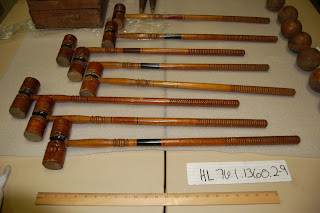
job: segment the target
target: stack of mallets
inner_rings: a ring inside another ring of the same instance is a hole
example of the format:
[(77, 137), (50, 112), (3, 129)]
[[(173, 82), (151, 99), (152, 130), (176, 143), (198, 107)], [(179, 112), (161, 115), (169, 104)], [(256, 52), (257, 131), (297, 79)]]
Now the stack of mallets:
[(27, 139), (31, 141), (41, 141), (48, 122), (53, 121), (54, 123), (47, 149), (44, 157), (43, 164), (47, 169), (60, 169), (63, 167), (65, 156), (67, 146), (92, 147), (123, 146), (205, 146), (238, 145), (265, 145), (288, 144), (298, 144), (301, 139), (297, 136), (278, 136), (256, 137), (213, 138), (187, 138), (165, 139), (106, 139), (68, 140), (72, 123), (88, 123), (99, 124), (103, 123), (142, 125), (192, 126), (221, 127), (250, 127), (265, 128), (267, 125), (267, 121), (262, 119), (208, 119), (186, 118), (149, 118), (127, 117), (116, 117), (86, 116), (72, 115), (52, 116), (53, 106), (56, 101), (68, 102), (66, 101), (79, 102), (116, 103), (135, 104), (153, 104), (168, 105), (201, 106), (236, 107), (240, 104), (237, 100), (185, 99), (163, 99), (102, 97), (87, 97), (56, 95), (36, 95), (39, 89), (40, 82), (33, 78), (26, 78), (21, 87), (9, 111), (14, 117), (21, 118), (25, 118), (33, 101), (37, 101), (31, 117), (27, 126), (24, 134)]
[[(241, 71), (268, 71), (269, 65), (265, 64), (169, 64), (149, 63), (89, 62), (90, 53), (119, 53), (205, 55), (244, 56), (244, 50), (212, 49), (193, 49), (115, 48), (116, 37), (131, 38), (146, 38), (151, 39), (158, 38), (224, 40), (267, 42), (277, 42), (277, 36), (229, 35), (193, 34), (189, 35), (175, 34), (117, 34), (118, 27), (123, 27), (125, 9), (124, 5), (116, 4), (112, 21), (106, 24), (105, 31), (101, 48), (91, 47), (87, 48), (83, 47), (76, 48), (77, 38), (70, 34), (65, 36), (57, 57), (57, 63), (62, 66), (70, 66), (68, 74), (69, 79), (73, 81), (82, 81), (86, 68), (87, 70), (79, 96), (51, 95), (37, 95), (40, 84), (35, 78), (26, 78), (21, 87), (19, 92), (10, 109), (10, 113), (16, 118), (25, 118), (33, 101), (37, 101), (31, 117), (25, 131), (24, 136), (31, 141), (41, 141), (48, 121), (54, 122), (51, 133), (50, 138), (42, 164), (49, 169), (59, 169), (63, 167), (67, 146), (91, 147), (126, 146), (205, 146), (238, 145), (263, 145), (298, 144), (301, 139), (297, 136), (236, 137), (230, 138), (187, 138), (165, 139), (99, 139), (69, 140), (70, 132), (72, 124), (82, 123), (103, 124), (159, 125), (176, 126), (223, 127), (248, 127), (263, 128), (267, 127), (267, 121), (262, 119), (218, 119), (184, 118), (110, 117), (74, 115), (68, 115), (52, 116), (54, 102), (81, 102), (127, 104), (138, 104), (180, 106), (239, 107), (239, 100), (193, 99), (143, 98), (121, 97), (81, 97), (85, 96), (95, 96), (100, 83), (108, 83), (112, 84), (161, 87), (210, 90), (291, 96), (295, 94), (295, 89), (235, 85), (213, 84), (182, 82), (171, 82), (112, 78), (101, 78), (103, 68), (141, 68), (187, 70), (218, 70)], [(233, 18), (228, 20), (255, 22), (260, 23), (268, 23), (269, 19), (253, 17)], [(171, 16), (177, 19), (187, 19), (193, 17), (189, 16)], [(152, 18), (163, 18), (163, 15), (156, 15)], [(125, 16), (130, 19), (130, 14)]]
[[(57, 57), (57, 63), (62, 66), (70, 66), (68, 74), (68, 78), (72, 81), (81, 81), (85, 72), (89, 58), (90, 53), (123, 53), (146, 54), (164, 54), (187, 55), (212, 55), (235, 56), (243, 56), (246, 51), (237, 49), (185, 49), (163, 48), (115, 48), (115, 44), (118, 37), (122, 38), (141, 39), (174, 39), (209, 40), (249, 41), (252, 42), (275, 42), (279, 39), (275, 36), (243, 35), (228, 35), (206, 34), (151, 34), (131, 33), (119, 34), (117, 29), (122, 29), (124, 25), (124, 18), (143, 18), (135, 15), (125, 15), (125, 7), (122, 3), (114, 6), (113, 20), (106, 23), (102, 43), (102, 47), (82, 47), (76, 48), (77, 38), (71, 34), (66, 35), (63, 41)], [(187, 64), (143, 63), (106, 62), (101, 62), (104, 68), (117, 68), (138, 69), (142, 68), (151, 69), (191, 70), (210, 70), (233, 71), (269, 71), (269, 65), (265, 64)], [(256, 17), (229, 17), (229, 16), (217, 18), (216, 16), (195, 16), (181, 16), (182, 18), (174, 18), (176, 19), (199, 20), (211, 20), (230, 21), (256, 23), (269, 23), (269, 19)], [(159, 16), (155, 15), (150, 18), (166, 18), (162, 15)], [(173, 19), (171, 16), (165, 16), (169, 19)], [(178, 17), (176, 14), (172, 17)]]

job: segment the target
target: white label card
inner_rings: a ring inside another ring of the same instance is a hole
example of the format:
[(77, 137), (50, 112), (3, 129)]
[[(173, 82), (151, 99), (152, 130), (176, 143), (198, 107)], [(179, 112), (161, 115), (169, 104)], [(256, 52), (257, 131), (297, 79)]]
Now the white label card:
[(220, 162), (198, 163), (187, 163), (187, 167), (188, 185), (200, 185), (223, 184), (232, 184), (255, 183), (282, 182), (288, 182), (292, 181), (292, 179), (287, 165), (284, 160), (279, 160), (275, 161), (253, 161), (231, 162)]

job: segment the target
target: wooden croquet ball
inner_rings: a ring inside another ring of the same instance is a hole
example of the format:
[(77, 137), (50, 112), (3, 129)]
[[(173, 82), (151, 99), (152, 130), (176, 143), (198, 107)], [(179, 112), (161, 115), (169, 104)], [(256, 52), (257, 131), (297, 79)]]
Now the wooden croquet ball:
[(312, 71), (316, 69), (320, 64), (320, 53), (317, 49), (313, 48), (308, 48), (303, 50), (298, 54), (296, 62), (299, 68), (305, 71)]
[(266, 3), (266, 5), (269, 10), (276, 11), (280, 10), (284, 5), (285, 4), (285, 0), (267, 0)]
[(318, 69), (314, 70), (310, 75), (309, 80), (309, 86), (315, 91), (319, 93), (320, 93), (320, 69)]
[(278, 20), (282, 25), (286, 20), (293, 19), (297, 19), (298, 17), (298, 12), (296, 8), (292, 6), (286, 6), (280, 9), (282, 10), (279, 10), (278, 15)]
[(312, 42), (311, 36), (308, 33), (304, 32), (300, 32), (291, 38), (288, 42), (288, 47), (292, 52), (299, 53), (301, 50), (312, 47), (311, 46)]
[(302, 26), (300, 21), (295, 19), (288, 19), (290, 20), (286, 20), (281, 26), (281, 32), (283, 36), (289, 39), (296, 35), (297, 34), (302, 31)]

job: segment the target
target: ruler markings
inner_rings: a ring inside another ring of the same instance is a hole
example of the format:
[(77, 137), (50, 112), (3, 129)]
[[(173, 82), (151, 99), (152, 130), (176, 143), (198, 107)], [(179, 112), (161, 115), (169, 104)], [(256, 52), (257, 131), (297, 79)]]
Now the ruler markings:
[(277, 191), (254, 191), (252, 192), (214, 192), (210, 193), (206, 192), (200, 193), (63, 193), (39, 192), (36, 198), (35, 204), (40, 205), (68, 205), (97, 206), (165, 206), (186, 206), (209, 205), (214, 205), (257, 204), (276, 204), (281, 203)]

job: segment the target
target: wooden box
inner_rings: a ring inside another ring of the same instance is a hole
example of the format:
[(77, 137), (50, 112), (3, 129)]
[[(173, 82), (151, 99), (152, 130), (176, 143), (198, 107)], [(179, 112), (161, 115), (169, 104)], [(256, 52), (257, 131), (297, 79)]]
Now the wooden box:
[(37, 28), (94, 28), (103, 27), (106, 12), (108, 3), (108, 0), (27, 0), (29, 8), (29, 12), (34, 23)]

